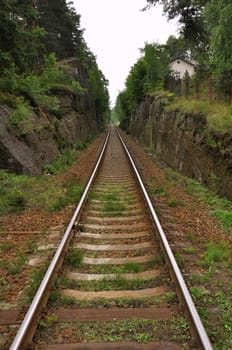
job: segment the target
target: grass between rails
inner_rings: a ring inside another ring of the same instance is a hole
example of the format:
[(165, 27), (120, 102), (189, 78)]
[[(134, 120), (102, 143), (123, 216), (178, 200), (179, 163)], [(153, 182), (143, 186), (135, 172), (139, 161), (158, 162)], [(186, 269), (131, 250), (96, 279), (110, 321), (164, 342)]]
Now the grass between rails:
[(148, 297), (138, 299), (134, 298), (130, 298), (126, 297), (127, 298), (108, 299), (102, 298), (91, 300), (79, 300), (79, 301), (75, 298), (60, 295), (56, 300), (53, 300), (58, 307), (60, 305), (65, 306), (70, 306), (84, 308), (88, 307), (93, 308), (100, 308), (119, 307), (142, 307), (140, 308), (146, 307), (157, 306), (161, 307), (163, 306), (165, 307), (170, 304), (177, 302), (177, 298), (176, 293), (172, 292), (168, 292), (162, 296), (158, 296), (147, 298)]
[(135, 278), (131, 280), (128, 280), (119, 274), (115, 279), (108, 279), (106, 278), (101, 280), (91, 281), (78, 281), (67, 278), (66, 277), (62, 278), (62, 277), (57, 280), (57, 286), (63, 288), (79, 290), (84, 291), (101, 291), (124, 290), (137, 290), (155, 287), (165, 284), (167, 281), (158, 277), (154, 278)]
[[(61, 334), (67, 329), (69, 329), (69, 335), (73, 342), (113, 342), (125, 340), (128, 341), (135, 341), (139, 343), (147, 343), (151, 341), (165, 340), (169, 341), (173, 341), (177, 340), (178, 342), (187, 343), (189, 336), (188, 326), (183, 317), (177, 317), (167, 321), (148, 320), (144, 319), (142, 320), (138, 319), (122, 321), (114, 321), (87, 323), (63, 324), (55, 325), (56, 331), (53, 326), (46, 328), (47, 333), (53, 338), (56, 337), (58, 333)], [(166, 334), (166, 339), (162, 339), (164, 334)]]
[(132, 262), (133, 263), (129, 262), (125, 264), (119, 265), (104, 264), (102, 265), (94, 265), (80, 264), (80, 265), (77, 270), (78, 272), (83, 273), (97, 274), (112, 273), (120, 274), (125, 273), (133, 273), (145, 271), (153, 268), (158, 265), (160, 265), (164, 263), (164, 258), (160, 256), (152, 259), (149, 262), (141, 264), (136, 263)]

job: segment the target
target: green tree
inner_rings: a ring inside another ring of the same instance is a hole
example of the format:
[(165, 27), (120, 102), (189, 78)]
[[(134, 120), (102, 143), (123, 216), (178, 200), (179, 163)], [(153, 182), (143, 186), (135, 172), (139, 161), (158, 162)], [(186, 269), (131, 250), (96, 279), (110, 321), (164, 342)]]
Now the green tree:
[(188, 43), (181, 34), (178, 38), (172, 35), (170, 35), (166, 43), (166, 46), (170, 60), (174, 59), (178, 57), (184, 59), (189, 59), (191, 55), (191, 48), (190, 48)]
[(129, 126), (130, 119), (130, 115), (131, 113), (129, 107), (129, 100), (127, 90), (123, 90), (125, 91), (120, 92), (116, 99), (116, 103), (114, 108), (115, 118), (119, 120), (120, 122), (120, 126), (125, 130), (127, 130)]
[(82, 31), (80, 28), (80, 15), (76, 13), (75, 9), (72, 6), (73, 3), (66, 4), (66, 0), (38, 0), (38, 7), (40, 16), (39, 19), (39, 23), (41, 27), (45, 28), (47, 34), (46, 35), (44, 41), (47, 53), (55, 52), (58, 59), (75, 56), (77, 51), (82, 44), (83, 40), (82, 35)]
[(190, 42), (201, 51), (206, 49), (208, 42), (208, 35), (207, 28), (205, 25), (204, 11), (205, 5), (212, 0), (151, 0), (147, 0), (148, 6), (144, 8), (146, 9), (152, 6), (158, 4), (162, 5), (164, 13), (171, 19), (178, 18), (178, 21), (181, 26), (180, 33), (183, 34), (184, 38)]
[(141, 51), (145, 54), (143, 59), (146, 70), (145, 80), (144, 85), (144, 91), (146, 94), (152, 92), (156, 89), (163, 88), (164, 81), (169, 71), (168, 67), (169, 59), (168, 53), (166, 47), (158, 44), (146, 44), (144, 49)]
[(214, 73), (216, 77), (219, 90), (223, 92), (227, 96), (231, 97), (232, 93), (232, 49), (231, 51), (232, 43), (232, 38), (231, 34), (232, 30), (232, 6), (231, 1), (227, 0), (212, 0), (212, 2), (206, 6), (206, 15), (207, 23), (209, 30), (211, 34), (210, 38), (210, 42), (211, 62), (213, 67)]
[(166, 46), (154, 43), (152, 44), (146, 44), (145, 47), (141, 50), (142, 56), (134, 65), (131, 69), (126, 80), (126, 89), (119, 94), (116, 100), (115, 112), (118, 117), (120, 124), (124, 129), (128, 129), (131, 114), (135, 112), (139, 104), (144, 100), (146, 96), (152, 93), (156, 90), (163, 88), (165, 80), (168, 74), (169, 70), (168, 66), (169, 60), (168, 50), (167, 50)]
[(99, 125), (104, 124), (107, 118), (109, 120), (110, 115), (109, 108), (108, 82), (101, 71), (100, 71), (93, 55), (90, 61), (90, 65), (88, 71), (88, 91), (94, 103), (98, 122)]
[(10, 69), (14, 64), (18, 69), (20, 71), (29, 71), (39, 63), (38, 59), (42, 50), (42, 45), (41, 40), (45, 33), (44, 30), (37, 25), (38, 12), (33, 0), (18, 1), (12, 0), (0, 0), (0, 49), (0, 65), (1, 73), (4, 73), (4, 69)]
[(145, 91), (144, 87), (146, 74), (147, 73), (145, 64), (143, 59), (139, 59), (131, 69), (128, 76), (126, 80), (127, 98), (128, 98), (129, 108), (131, 112), (136, 110), (136, 109), (138, 105), (145, 97)]

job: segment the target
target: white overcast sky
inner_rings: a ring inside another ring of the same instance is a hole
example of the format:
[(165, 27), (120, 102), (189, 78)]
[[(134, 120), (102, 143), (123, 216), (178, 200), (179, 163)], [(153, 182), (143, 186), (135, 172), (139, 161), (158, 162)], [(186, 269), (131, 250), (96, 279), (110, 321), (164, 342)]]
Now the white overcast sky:
[(168, 22), (165, 16), (162, 15), (162, 8), (158, 6), (153, 7), (148, 11), (139, 11), (147, 5), (146, 0), (74, 0), (74, 6), (81, 17), (81, 28), (85, 29), (84, 36), (86, 43), (97, 59), (98, 66), (109, 81), (109, 89), (111, 104), (113, 106), (118, 93), (124, 89), (124, 84), (130, 70), (140, 56), (139, 48), (143, 48), (146, 42), (150, 43), (157, 42), (161, 44), (165, 43), (170, 35), (177, 35), (177, 27), (176, 22), (172, 21)]

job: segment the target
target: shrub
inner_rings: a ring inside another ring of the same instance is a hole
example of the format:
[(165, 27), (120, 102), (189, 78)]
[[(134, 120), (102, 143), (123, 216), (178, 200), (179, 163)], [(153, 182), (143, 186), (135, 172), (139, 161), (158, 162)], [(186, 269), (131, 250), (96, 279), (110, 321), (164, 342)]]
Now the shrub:
[(20, 132), (26, 133), (32, 130), (33, 128), (32, 110), (27, 101), (22, 97), (17, 97), (16, 100), (16, 107), (14, 111), (12, 113), (9, 120), (8, 125), (14, 128), (18, 128), (22, 131)]

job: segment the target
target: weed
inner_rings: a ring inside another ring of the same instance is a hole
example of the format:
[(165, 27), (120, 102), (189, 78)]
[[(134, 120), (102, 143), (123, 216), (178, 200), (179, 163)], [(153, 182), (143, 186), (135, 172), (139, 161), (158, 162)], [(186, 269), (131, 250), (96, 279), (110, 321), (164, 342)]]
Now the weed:
[(83, 150), (87, 148), (87, 146), (86, 142), (84, 142), (80, 141), (76, 143), (74, 147), (76, 150)]
[(198, 299), (205, 295), (209, 294), (209, 292), (201, 288), (196, 287), (192, 287), (190, 288), (191, 294), (192, 295), (194, 299)]
[(196, 235), (191, 232), (186, 232), (186, 237), (193, 242), (196, 243), (200, 241), (200, 238)]
[(59, 197), (51, 199), (50, 200), (48, 204), (48, 210), (49, 212), (58, 211), (67, 206), (73, 203), (77, 203), (80, 199), (83, 192), (83, 187), (78, 184), (70, 183), (68, 183), (64, 189), (60, 194)]
[(42, 280), (47, 269), (47, 264), (45, 264), (42, 268), (33, 270), (33, 271), (29, 280), (29, 282), (26, 287), (25, 292), (30, 301), (31, 300), (32, 300)]
[(222, 210), (216, 210), (213, 212), (215, 217), (219, 220), (220, 223), (225, 229), (232, 228), (232, 211)]
[(183, 202), (176, 200), (178, 199), (172, 198), (168, 200), (168, 205), (171, 207), (175, 207), (183, 204), (181, 203)]
[(56, 289), (54, 289), (50, 292), (49, 299), (51, 302), (58, 302), (60, 300), (61, 296), (58, 290)]
[(231, 340), (232, 324), (231, 314), (232, 312), (232, 307), (231, 302), (222, 291), (218, 291), (216, 294), (216, 300), (218, 304), (221, 311), (222, 316), (223, 320), (223, 324), (224, 332), (226, 336), (225, 338), (228, 339), (230, 338)]
[(136, 333), (133, 337), (134, 340), (139, 343), (147, 343), (153, 340), (151, 339), (153, 338), (151, 334), (149, 333), (144, 332), (140, 333), (138, 333), (140, 332)]
[(172, 301), (176, 300), (177, 296), (175, 292), (167, 292), (163, 297), (164, 300), (168, 302), (174, 302)]
[(99, 199), (102, 199), (104, 201), (118, 201), (118, 194), (114, 193), (110, 193), (108, 194), (104, 194), (98, 195)]
[(124, 268), (124, 272), (127, 273), (137, 273), (141, 271), (141, 267), (140, 264), (133, 262), (129, 262), (125, 264), (123, 270)]
[(28, 253), (32, 253), (34, 252), (36, 248), (36, 244), (35, 240), (31, 239), (27, 240), (29, 241), (26, 241), (24, 246)]
[(10, 274), (13, 275), (17, 274), (21, 272), (26, 261), (26, 257), (21, 251), (19, 255), (12, 263), (8, 263), (7, 266), (6, 266)]
[(195, 251), (195, 247), (186, 247), (185, 249), (184, 247), (184, 252), (188, 254), (193, 254)]
[(183, 267), (184, 265), (184, 260), (183, 256), (182, 256), (178, 253), (176, 253), (175, 256), (176, 261), (179, 266), (179, 267)]
[(46, 328), (51, 327), (56, 323), (58, 318), (56, 314), (52, 314), (54, 315), (50, 315), (43, 319), (41, 319), (38, 321), (38, 325), (42, 328)]
[(67, 167), (71, 165), (75, 159), (77, 154), (75, 149), (65, 148), (61, 151), (61, 153), (60, 154), (52, 164), (46, 164), (43, 169), (45, 173), (53, 175), (55, 175), (61, 172), (64, 172), (67, 168)]
[(3, 251), (8, 251), (10, 250), (15, 246), (13, 242), (7, 241), (9, 242), (4, 242), (0, 244), (0, 249)]
[(63, 279), (59, 282), (63, 285), (61, 286), (67, 288), (72, 288), (80, 290), (95, 291), (99, 291), (122, 290), (134, 290), (148, 288), (154, 285), (154, 284), (158, 282), (151, 279), (145, 279), (139, 278), (131, 280), (124, 279), (121, 275), (117, 275), (115, 279), (108, 279), (106, 278), (101, 280), (91, 281), (78, 281), (67, 279)]
[(73, 266), (74, 267), (80, 267), (82, 265), (83, 259), (84, 254), (82, 250), (74, 249), (70, 249), (67, 253), (65, 257), (65, 262), (68, 264)]
[(207, 245), (207, 249), (204, 255), (203, 260), (202, 262), (203, 266), (210, 267), (219, 262), (223, 262), (227, 260), (229, 255), (229, 250), (228, 245), (224, 242), (217, 243), (211, 242)]
[(111, 211), (109, 212), (114, 211), (112, 212), (117, 211), (119, 212), (124, 211), (126, 210), (126, 206), (122, 202), (109, 200), (110, 201), (105, 202), (103, 206), (103, 211), (107, 211), (105, 212)]
[(158, 185), (154, 190), (154, 194), (156, 194), (164, 197), (168, 196), (169, 192), (168, 191), (165, 187), (164, 185)]
[(16, 100), (16, 107), (14, 111), (12, 113), (9, 120), (9, 127), (18, 129), (23, 133), (27, 133), (33, 130), (33, 123), (32, 110), (28, 102), (25, 101), (23, 97), (17, 97)]
[[(184, 342), (189, 341), (189, 333), (187, 325), (182, 318), (174, 318), (168, 321), (163, 321), (140, 319), (136, 319), (121, 321), (114, 321), (87, 323), (77, 322), (73, 331), (76, 337), (76, 341), (82, 341), (95, 343), (96, 342), (112, 342), (125, 340), (126, 341), (135, 341), (139, 343), (145, 343), (159, 340), (162, 334), (164, 341), (180, 340)], [(70, 328), (70, 325), (66, 324), (58, 324), (63, 329)]]

